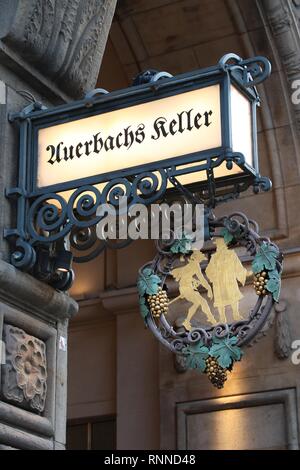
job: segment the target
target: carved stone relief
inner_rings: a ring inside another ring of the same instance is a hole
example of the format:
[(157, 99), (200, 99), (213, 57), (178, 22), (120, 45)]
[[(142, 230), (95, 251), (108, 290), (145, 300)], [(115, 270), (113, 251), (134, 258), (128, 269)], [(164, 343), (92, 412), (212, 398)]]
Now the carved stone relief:
[[(8, 0), (7, 14), (4, 8), (1, 14), (7, 15), (7, 21), (0, 22), (0, 36), (6, 44), (69, 94), (76, 97), (82, 96), (86, 91), (94, 87), (97, 77), (113, 13), (115, 8), (116, 0), (44, 0), (17, 1), (16, 14), (11, 14)], [(1, 24), (8, 24), (10, 19), (10, 26), (9, 31), (1, 32)]]
[(47, 390), (47, 373), (46, 346), (44, 342), (11, 325), (4, 325), (3, 332), (3, 337), (6, 347), (6, 363), (2, 368), (2, 394), (5, 399), (23, 408), (41, 412), (44, 410)]
[[(299, 40), (300, 18), (300, 4), (299, 0), (263, 0), (262, 5), (273, 35), (279, 56), (283, 64), (290, 86), (290, 93), (292, 93), (292, 85), (293, 81), (300, 78), (300, 44)], [(300, 104), (294, 104), (293, 108), (295, 113), (297, 126), (298, 130), (300, 130)]]
[(275, 346), (275, 350), (276, 354), (279, 359), (286, 359), (290, 357), (292, 340), (291, 339), (290, 327), (288, 317), (288, 305), (285, 300), (281, 300), (275, 307), (276, 315), (276, 321), (275, 325), (276, 327)]

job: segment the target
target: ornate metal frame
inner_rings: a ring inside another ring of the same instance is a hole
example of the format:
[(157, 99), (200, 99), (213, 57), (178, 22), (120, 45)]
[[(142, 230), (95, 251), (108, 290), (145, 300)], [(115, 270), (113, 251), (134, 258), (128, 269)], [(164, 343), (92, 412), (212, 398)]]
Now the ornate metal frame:
[[(162, 199), (166, 196), (168, 182), (172, 183), (174, 190), (184, 191), (176, 179), (181, 175), (193, 172), (206, 171), (207, 181), (190, 188), (191, 193), (197, 192), (210, 208), (229, 197), (236, 197), (251, 186), (257, 191), (270, 189), (271, 185), (270, 180), (259, 175), (256, 135), (256, 108), (259, 103), (259, 97), (255, 87), (269, 76), (271, 69), (269, 61), (263, 57), (257, 57), (245, 60), (234, 54), (228, 54), (221, 59), (217, 66), (173, 77), (166, 73), (149, 71), (136, 78), (134, 87), (111, 93), (101, 89), (97, 89), (87, 94), (83, 100), (49, 109), (45, 108), (41, 103), (34, 102), (19, 113), (12, 114), (9, 120), (18, 122), (20, 130), (18, 185), (6, 190), (6, 196), (17, 202), (17, 216), (16, 227), (6, 229), (4, 235), (12, 247), (11, 263), (15, 266), (23, 270), (32, 272), (39, 277), (39, 270), (35, 269), (39, 252), (41, 248), (55, 254), (58, 245), (69, 236), (71, 245), (79, 254), (74, 257), (74, 262), (85, 262), (97, 256), (107, 245), (119, 249), (131, 240), (120, 243), (101, 242), (96, 238), (95, 227), (101, 218), (95, 214), (100, 205), (109, 202), (117, 208), (120, 196), (127, 196), (129, 206), (138, 202), (149, 204)], [(37, 129), (73, 120), (158, 99), (216, 83), (221, 85), (222, 132), (222, 146), (208, 151), (178, 156), (170, 159), (136, 167), (42, 188), (38, 188), (36, 183), (37, 165)], [(230, 83), (234, 83), (247, 97), (252, 104), (252, 117), (254, 160), (254, 167), (248, 166), (243, 155), (232, 151), (230, 120), (230, 104), (229, 97)], [(243, 170), (242, 174), (230, 178), (214, 179), (214, 170), (224, 162), (230, 170), (234, 162)], [(72, 189), (72, 196), (67, 201), (60, 193)], [(101, 192), (94, 185), (103, 183), (104, 187)], [(66, 282), (60, 283), (58, 288), (66, 288)], [(198, 161), (198, 166), (188, 166)], [(187, 165), (183, 170), (179, 165)], [(50, 274), (45, 280), (52, 279)]]
[[(239, 321), (228, 324), (219, 323), (214, 326), (209, 326), (201, 328), (195, 328), (190, 332), (176, 332), (170, 325), (164, 315), (161, 315), (159, 321), (153, 317), (150, 312), (145, 319), (146, 324), (152, 332), (167, 348), (176, 353), (180, 352), (187, 344), (191, 344), (201, 340), (205, 345), (209, 344), (213, 336), (221, 338), (229, 334), (234, 335), (238, 337), (238, 346), (243, 346), (252, 341), (258, 332), (264, 325), (270, 313), (275, 301), (270, 291), (265, 297), (259, 296), (255, 306), (251, 311), (247, 320)], [(251, 257), (255, 256), (259, 247), (265, 243), (275, 248), (278, 253), (278, 258), (276, 261), (276, 268), (280, 275), (282, 270), (282, 256), (277, 246), (266, 237), (260, 237), (258, 233), (258, 226), (256, 222), (247, 218), (243, 213), (236, 213), (216, 219), (211, 211), (208, 221), (210, 232), (211, 233), (220, 228), (225, 228), (233, 236), (236, 246), (243, 246)], [(171, 240), (165, 244), (160, 241), (157, 242), (157, 247), (158, 253), (154, 259), (140, 268), (139, 273), (148, 267), (161, 278), (161, 285), (164, 285), (175, 262), (182, 253), (175, 253), (170, 250), (175, 240)], [(221, 236), (219, 233), (214, 236)]]

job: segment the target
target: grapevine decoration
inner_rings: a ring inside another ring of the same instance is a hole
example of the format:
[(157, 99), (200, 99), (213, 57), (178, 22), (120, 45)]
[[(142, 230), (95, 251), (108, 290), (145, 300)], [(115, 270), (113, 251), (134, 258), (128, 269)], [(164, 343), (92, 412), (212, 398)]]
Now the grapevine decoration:
[(253, 273), (255, 274), (255, 286), (257, 295), (266, 295), (268, 292), (271, 293), (275, 301), (278, 302), (280, 294), (281, 282), (281, 278), (280, 276), (281, 270), (278, 270), (277, 266), (278, 250), (275, 246), (265, 242), (263, 242), (258, 251), (253, 261), (252, 266)]
[(156, 318), (159, 318), (162, 314), (166, 315), (168, 311), (168, 297), (166, 291), (164, 290), (160, 287), (158, 287), (158, 289), (157, 293), (148, 297), (148, 301), (152, 315)]
[(265, 271), (263, 271), (256, 274), (255, 273), (253, 285), (255, 289), (257, 295), (266, 295), (267, 293), (266, 287), (267, 281), (267, 272)]
[(212, 357), (208, 357), (206, 360), (206, 367), (205, 372), (206, 372), (209, 379), (213, 385), (217, 388), (223, 388), (224, 384), (227, 379), (227, 369), (222, 367), (218, 364), (217, 360)]
[[(222, 388), (234, 366), (235, 362), (240, 361), (243, 355), (243, 347), (252, 341), (265, 324), (275, 302), (279, 302), (282, 266), (282, 256), (277, 246), (267, 238), (259, 236), (257, 224), (239, 212), (219, 219), (209, 217), (209, 232), (213, 235), (201, 250), (193, 251), (193, 238), (185, 233), (181, 238), (157, 243), (157, 254), (154, 259), (140, 269), (137, 285), (138, 289), (141, 315), (146, 325), (160, 342), (175, 354), (181, 355), (185, 368), (202, 372), (217, 389)], [(257, 302), (247, 315), (241, 315), (239, 303), (243, 296), (239, 288), (245, 285), (251, 277)], [(236, 252), (235, 248), (243, 248), (252, 262), (250, 270), (244, 266)], [(174, 278), (178, 285), (179, 295), (172, 299), (168, 289)], [(180, 314), (174, 319), (173, 305), (177, 303), (175, 311)]]

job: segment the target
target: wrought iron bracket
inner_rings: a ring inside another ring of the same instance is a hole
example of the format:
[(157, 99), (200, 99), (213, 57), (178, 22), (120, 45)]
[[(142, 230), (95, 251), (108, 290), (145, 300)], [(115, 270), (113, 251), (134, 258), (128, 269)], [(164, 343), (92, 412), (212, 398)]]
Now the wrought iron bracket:
[(272, 182), (268, 177), (264, 177), (258, 176), (260, 177), (256, 177), (253, 184), (253, 190), (255, 194), (259, 193), (260, 190), (264, 192), (271, 190), (272, 186)]
[(22, 188), (18, 187), (13, 187), (15, 188), (10, 188), (5, 190), (5, 196), (9, 199), (16, 199), (23, 196), (26, 196), (27, 192)]
[(110, 93), (106, 90), (101, 88), (97, 88), (97, 89), (92, 90), (85, 94), (84, 100), (85, 104), (86, 107), (89, 108), (93, 106), (95, 102), (95, 101), (98, 97)]
[(257, 91), (255, 87), (269, 77), (271, 73), (271, 64), (266, 58), (262, 56), (258, 56), (253, 58), (243, 60), (240, 56), (230, 53), (225, 55), (220, 59), (219, 64), (221, 68), (225, 71), (230, 71), (238, 80), (242, 82), (245, 87), (254, 88), (259, 102), (259, 97)]
[[(12, 249), (11, 261), (14, 266), (40, 277), (39, 270), (35, 268), (41, 250), (49, 246), (54, 253), (59, 240), (68, 239), (71, 247), (75, 252), (74, 262), (85, 262), (94, 258), (108, 246), (112, 248), (121, 248), (132, 241), (124, 240), (115, 243), (97, 239), (96, 226), (101, 219), (97, 214), (98, 208), (108, 203), (118, 209), (120, 197), (127, 196), (128, 206), (138, 203), (147, 205), (164, 200), (171, 182), (174, 194), (183, 195), (192, 203), (202, 203), (209, 209), (236, 197), (252, 185), (255, 192), (261, 190), (266, 191), (271, 188), (270, 181), (247, 167), (244, 156), (231, 150), (226, 142), (216, 156), (212, 156), (210, 151), (201, 153), (201, 158), (194, 153), (183, 158), (136, 168), (105, 175), (105, 178), (91, 177), (67, 187), (36, 189), (32, 182), (35, 168), (32, 162), (32, 128), (36, 119), (50, 120), (52, 124), (59, 121), (59, 113), (68, 116), (80, 109), (81, 116), (87, 116), (88, 108), (100, 106), (102, 102), (109, 101), (111, 94), (100, 88), (87, 93), (83, 100), (61, 106), (57, 109), (47, 109), (42, 103), (34, 101), (19, 112), (9, 114), (9, 121), (18, 124), (20, 129), (19, 160), (19, 173), (17, 186), (6, 189), (6, 196), (17, 208), (17, 218), (16, 227), (5, 228), (4, 235), (11, 245)], [(270, 72), (269, 62), (261, 57), (245, 60), (234, 54), (230, 54), (223, 57), (216, 68), (210, 68), (188, 74), (170, 80), (171, 74), (154, 70), (148, 70), (138, 75), (134, 81), (131, 89), (123, 90), (119, 98), (130, 105), (134, 104), (135, 97), (141, 89), (145, 98), (151, 93), (157, 97), (161, 92), (164, 97), (168, 94), (168, 86), (182, 86), (186, 89), (193, 89), (197, 80), (203, 80), (213, 83), (215, 74), (232, 74), (242, 87), (254, 89), (255, 95), (255, 85), (265, 79)], [(239, 177), (230, 179), (230, 189), (224, 190), (224, 182), (219, 182), (215, 176), (215, 170), (225, 162), (228, 170), (232, 168), (234, 163), (241, 166), (248, 173), (245, 179)], [(204, 183), (198, 182), (196, 187), (187, 188), (180, 183), (180, 177), (191, 172), (196, 173), (206, 171), (207, 178)], [(68, 199), (60, 193), (69, 190), (71, 194)], [(57, 282), (57, 272), (49, 282)], [(61, 276), (67, 285), (72, 276), (66, 282), (66, 276)], [(102, 184), (101, 192), (95, 185)]]
[(137, 75), (133, 81), (132, 86), (135, 86), (147, 84), (153, 84), (158, 81), (164, 78), (171, 78), (173, 75), (165, 71), (160, 71), (152, 69), (149, 69)]
[(17, 120), (20, 121), (24, 120), (33, 112), (42, 110), (46, 110), (47, 108), (45, 105), (40, 102), (36, 101), (34, 101), (28, 105), (19, 112), (15, 113), (10, 113), (8, 117), (9, 122), (13, 122)]

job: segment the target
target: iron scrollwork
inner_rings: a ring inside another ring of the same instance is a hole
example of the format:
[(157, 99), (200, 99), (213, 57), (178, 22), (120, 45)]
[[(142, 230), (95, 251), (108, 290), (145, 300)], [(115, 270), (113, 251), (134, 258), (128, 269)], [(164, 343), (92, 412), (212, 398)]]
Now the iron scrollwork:
[[(107, 247), (119, 249), (127, 245), (132, 240), (103, 240), (98, 238), (96, 228), (104, 216), (98, 209), (109, 203), (119, 211), (119, 202), (122, 197), (126, 197), (128, 206), (139, 203), (147, 205), (166, 199), (166, 192), (170, 187), (176, 192), (187, 196), (188, 200), (202, 202), (208, 209), (237, 196), (251, 186), (256, 192), (260, 190), (267, 191), (272, 186), (269, 179), (261, 177), (256, 166), (252, 168), (247, 165), (243, 154), (231, 150), (229, 143), (224, 141), (215, 153), (209, 149), (197, 154), (190, 154), (160, 162), (133, 167), (132, 172), (122, 170), (103, 175), (76, 180), (43, 189), (36, 186), (37, 161), (33, 151), (36, 135), (33, 130), (48, 123), (51, 125), (59, 123), (62, 115), (68, 115), (72, 120), (90, 115), (89, 108), (93, 108), (92, 113), (97, 113), (110, 108), (112, 99), (113, 109), (120, 103), (122, 107), (136, 104), (140, 98), (146, 101), (179, 93), (202, 86), (202, 80), (205, 79), (205, 84), (234, 78), (243, 90), (248, 89), (249, 100), (256, 105), (258, 100), (256, 90), (249, 90), (265, 79), (270, 72), (270, 65), (266, 58), (261, 57), (245, 60), (234, 54), (228, 54), (222, 58), (217, 66), (177, 77), (172, 77), (169, 73), (149, 70), (139, 75), (133, 83), (139, 87), (121, 91), (117, 98), (103, 89), (97, 89), (87, 93), (83, 100), (48, 110), (35, 100), (20, 112), (9, 115), (10, 121), (18, 121), (20, 128), (20, 157), (18, 183), (15, 188), (9, 188), (6, 193), (7, 197), (16, 201), (17, 209), (17, 227), (6, 229), (4, 234), (12, 246), (11, 262), (15, 267), (31, 273), (57, 286), (69, 286), (73, 274), (59, 273), (52, 276), (50, 267), (42, 275), (40, 267), (35, 266), (42, 260), (45, 265), (45, 259), (55, 265), (56, 253), (63, 243), (68, 244), (74, 253), (74, 262), (85, 262), (94, 258)], [(242, 169), (241, 175), (231, 175), (229, 183), (220, 177), (218, 182), (215, 177), (215, 170), (225, 163), (228, 171), (236, 164)], [(206, 180), (202, 183), (196, 179), (196, 186), (187, 188), (180, 183), (180, 176), (199, 172), (206, 172)], [(227, 140), (230, 131), (230, 122), (224, 131)], [(229, 107), (228, 97), (224, 97), (224, 106)]]
[(259, 56), (245, 60), (233, 53), (230, 53), (225, 55), (220, 59), (219, 64), (224, 70), (228, 70), (240, 80), (241, 80), (244, 86), (252, 88), (259, 84), (269, 77), (271, 70), (270, 62), (263, 56)]
[(28, 235), (27, 239), (17, 238), (15, 245), (16, 249), (11, 256), (12, 264), (20, 269), (29, 270), (34, 266), (36, 259), (36, 246), (53, 244), (69, 236), (71, 246), (79, 253), (74, 256), (74, 262), (85, 262), (91, 260), (99, 254), (108, 246), (114, 248), (122, 248), (132, 241), (130, 240), (116, 242), (98, 239), (96, 233), (96, 225), (105, 215), (97, 215), (97, 209), (106, 204), (110, 204), (118, 211), (121, 197), (125, 197), (129, 208), (133, 204), (142, 203), (147, 205), (155, 202), (163, 198), (167, 185), (167, 173), (164, 169), (154, 172), (145, 172), (136, 176), (130, 180), (125, 178), (119, 178), (106, 183), (101, 190), (93, 185), (86, 185), (74, 190), (68, 199), (61, 194), (53, 193), (46, 193), (33, 200), (28, 211), (26, 231)]
[[(212, 383), (219, 388), (223, 387), (226, 377), (227, 371), (232, 369), (234, 362), (241, 359), (242, 353), (241, 348), (250, 343), (266, 324), (274, 303), (279, 301), (280, 283), (282, 268), (282, 256), (277, 246), (268, 239), (259, 235), (257, 223), (249, 219), (242, 213), (236, 213), (217, 219), (211, 211), (207, 216), (210, 231), (213, 240), (221, 240), (213, 246), (204, 246), (196, 256), (188, 239), (178, 240), (174, 238), (165, 243), (157, 242), (157, 255), (153, 260), (142, 267), (139, 272), (138, 285), (140, 304), (140, 311), (146, 325), (159, 341), (179, 358), (181, 366), (185, 364), (188, 368), (197, 369), (207, 374)], [(225, 298), (231, 295), (235, 302), (240, 298), (235, 280), (229, 280), (230, 276), (244, 284), (247, 274), (239, 274), (243, 267), (239, 260), (230, 274), (228, 270), (227, 261), (232, 262), (232, 254), (237, 247), (242, 247), (252, 260), (252, 272), (247, 273), (253, 278), (254, 290), (257, 296), (255, 305), (246, 316), (237, 319), (237, 311), (232, 303), (231, 321), (225, 321), (225, 308), (222, 304), (231, 305)], [(170, 310), (172, 303), (177, 299), (184, 301), (185, 316), (176, 319)], [(178, 282), (180, 295), (171, 300), (168, 291), (172, 277)], [(220, 254), (216, 273), (216, 266), (209, 268), (221, 245), (226, 246)], [(191, 325), (191, 320), (199, 310), (201, 315), (196, 324)], [(208, 299), (214, 299), (214, 315), (210, 313)], [(194, 302), (196, 307), (191, 319), (189, 313), (193, 307)], [(201, 289), (207, 290), (207, 301)], [(193, 270), (189, 269), (190, 263), (194, 264)], [(192, 307), (187, 307), (185, 302), (189, 302)], [(217, 277), (220, 285), (214, 283)], [(233, 289), (235, 293), (229, 292), (229, 287)]]
[[(208, 162), (201, 167), (206, 167), (208, 174), (208, 183), (203, 191), (199, 190), (194, 195), (180, 184), (176, 177), (176, 168), (156, 170), (155, 172), (144, 172), (130, 179), (120, 178), (108, 182), (100, 189), (94, 185), (86, 185), (76, 189), (66, 198), (63, 194), (53, 193), (47, 193), (30, 200), (26, 220), (25, 230), (26, 237), (16, 236), (15, 249), (11, 257), (11, 261), (14, 266), (25, 271), (31, 271), (37, 261), (37, 251), (44, 245), (54, 245), (59, 241), (67, 238), (74, 253), (74, 262), (81, 263), (92, 260), (108, 247), (118, 249), (126, 246), (133, 240), (105, 240), (97, 238), (96, 227), (105, 214), (97, 215), (97, 209), (107, 204), (113, 205), (118, 213), (121, 198), (126, 197), (128, 207), (134, 204), (140, 203), (148, 205), (164, 199), (168, 184), (172, 185), (179, 194), (188, 194), (188, 201), (205, 203), (209, 207), (214, 207), (218, 204), (232, 198), (238, 197), (241, 192), (250, 186), (252, 182), (240, 183), (234, 185), (231, 193), (217, 197), (214, 186), (213, 170), (217, 166), (215, 162)], [(266, 183), (262, 189), (266, 190), (270, 187)], [(259, 190), (258, 183), (254, 185), (254, 190)], [(239, 158), (232, 155), (233, 159)]]

